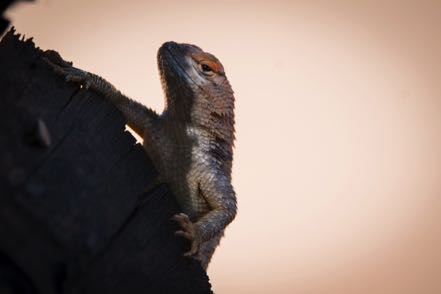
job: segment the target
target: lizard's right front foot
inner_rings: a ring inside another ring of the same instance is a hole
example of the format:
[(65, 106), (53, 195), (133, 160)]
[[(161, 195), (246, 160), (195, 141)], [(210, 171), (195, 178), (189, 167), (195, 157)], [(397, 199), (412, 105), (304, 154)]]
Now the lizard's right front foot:
[(71, 62), (68, 62), (62, 59), (62, 57), (56, 52), (52, 50), (46, 50), (42, 58), (46, 64), (48, 64), (56, 73), (65, 77), (66, 81), (70, 81), (73, 82), (78, 83), (87, 89), (91, 86), (91, 77), (89, 73), (80, 69), (73, 67)]

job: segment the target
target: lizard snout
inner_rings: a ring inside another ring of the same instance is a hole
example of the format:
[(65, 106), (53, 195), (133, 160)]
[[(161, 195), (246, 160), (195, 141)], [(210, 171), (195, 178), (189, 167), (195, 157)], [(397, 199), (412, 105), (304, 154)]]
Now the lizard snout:
[(165, 49), (172, 50), (178, 47), (178, 44), (176, 42), (172, 41), (167, 41), (169, 42), (166, 42), (162, 45), (160, 49)]

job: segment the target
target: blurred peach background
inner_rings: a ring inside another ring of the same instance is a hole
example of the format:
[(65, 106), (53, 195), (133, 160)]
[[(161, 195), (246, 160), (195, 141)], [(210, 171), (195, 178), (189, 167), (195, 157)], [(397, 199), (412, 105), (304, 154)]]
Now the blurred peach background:
[(208, 270), (215, 293), (347, 293), (404, 294), (409, 293), (440, 294), (441, 288), (441, 1), (431, 1), (160, 1), (46, 0), (17, 6), (8, 13), (19, 32), (33, 37), (38, 46), (57, 50), (75, 65), (103, 76), (128, 95), (159, 111), (163, 108), (163, 96), (156, 67), (156, 51), (163, 42), (170, 40), (193, 43), (214, 54), (222, 61), (236, 94), (237, 120), (237, 138), (233, 178), (239, 201), (239, 215), (230, 226)]

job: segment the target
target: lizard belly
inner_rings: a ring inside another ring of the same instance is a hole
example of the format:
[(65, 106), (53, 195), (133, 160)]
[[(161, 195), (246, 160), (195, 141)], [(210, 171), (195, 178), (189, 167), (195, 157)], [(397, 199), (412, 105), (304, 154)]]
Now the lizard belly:
[[(187, 133), (183, 134), (175, 130), (172, 132), (169, 131), (164, 134), (151, 138), (148, 142), (144, 141), (144, 147), (152, 159), (162, 179), (168, 184), (183, 212), (187, 214), (192, 221), (196, 221), (209, 211), (209, 206), (199, 189), (199, 181), (201, 174), (204, 170), (203, 166), (209, 160), (198, 141), (198, 138), (191, 136)], [(170, 134), (175, 135), (170, 138)]]

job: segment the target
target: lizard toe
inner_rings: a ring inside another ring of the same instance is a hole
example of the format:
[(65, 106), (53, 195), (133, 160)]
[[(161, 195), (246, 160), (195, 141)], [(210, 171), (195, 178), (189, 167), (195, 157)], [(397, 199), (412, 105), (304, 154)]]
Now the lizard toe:
[(198, 252), (200, 243), (196, 241), (193, 241), (191, 245), (191, 247), (189, 251), (185, 253), (184, 252), (184, 256), (186, 256), (187, 257), (196, 255)]
[(180, 231), (175, 231), (175, 235), (183, 237), (189, 240), (193, 240), (194, 238), (193, 234), (190, 233), (182, 230), (178, 230)]

